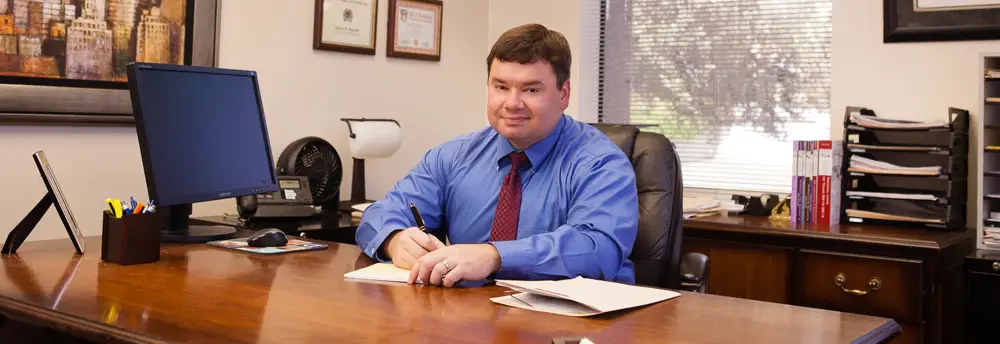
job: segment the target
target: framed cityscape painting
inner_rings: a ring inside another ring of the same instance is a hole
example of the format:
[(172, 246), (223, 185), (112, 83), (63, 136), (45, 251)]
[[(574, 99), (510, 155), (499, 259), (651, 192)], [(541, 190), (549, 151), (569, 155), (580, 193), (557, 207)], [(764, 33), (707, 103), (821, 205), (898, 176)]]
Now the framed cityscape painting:
[(0, 122), (73, 122), (77, 123), (126, 124), (133, 123), (125, 66), (134, 62), (215, 66), (216, 36), (219, 0), (0, 0)]
[(884, 43), (947, 41), (987, 40), (1000, 39), (1000, 0), (883, 0)]

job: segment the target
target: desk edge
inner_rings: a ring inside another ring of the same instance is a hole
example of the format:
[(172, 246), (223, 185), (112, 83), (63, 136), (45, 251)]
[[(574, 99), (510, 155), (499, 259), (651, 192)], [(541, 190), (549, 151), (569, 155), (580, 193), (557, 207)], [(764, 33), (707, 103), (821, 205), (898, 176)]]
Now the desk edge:
[(5, 297), (0, 295), (0, 314), (12, 320), (23, 322), (46, 328), (62, 331), (85, 338), (98, 340), (102, 342), (123, 343), (168, 343), (161, 340), (145, 336), (112, 326), (73, 316), (49, 309)]

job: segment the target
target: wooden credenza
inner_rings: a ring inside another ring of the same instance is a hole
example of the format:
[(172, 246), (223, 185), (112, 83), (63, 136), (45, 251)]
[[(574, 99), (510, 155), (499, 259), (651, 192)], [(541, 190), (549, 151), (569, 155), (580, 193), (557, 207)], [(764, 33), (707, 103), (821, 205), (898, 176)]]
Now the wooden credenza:
[(952, 232), (919, 228), (848, 224), (833, 226), (789, 226), (788, 221), (771, 220), (766, 217), (734, 216), (715, 216), (685, 220), (683, 252), (702, 252), (711, 258), (707, 293), (750, 299), (893, 318), (903, 326), (903, 333), (891, 343), (961, 343), (963, 326), (962, 311), (962, 266), (964, 257), (974, 251), (974, 231)]

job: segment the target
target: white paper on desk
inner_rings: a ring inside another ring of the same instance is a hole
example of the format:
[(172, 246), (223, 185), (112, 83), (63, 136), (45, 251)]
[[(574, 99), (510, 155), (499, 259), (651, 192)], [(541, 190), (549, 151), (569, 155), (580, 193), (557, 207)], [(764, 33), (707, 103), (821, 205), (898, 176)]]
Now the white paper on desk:
[(344, 275), (345, 278), (354, 279), (393, 282), (399, 282), (406, 283), (410, 274), (410, 271), (395, 266), (389, 263), (377, 263), (367, 267), (350, 272), (349, 272)]
[(522, 292), (514, 295), (492, 298), (494, 302), (513, 307), (570, 316), (588, 316), (660, 302), (680, 296), (678, 292), (578, 277), (577, 278), (557, 281), (527, 281), (497, 280), (496, 285)]

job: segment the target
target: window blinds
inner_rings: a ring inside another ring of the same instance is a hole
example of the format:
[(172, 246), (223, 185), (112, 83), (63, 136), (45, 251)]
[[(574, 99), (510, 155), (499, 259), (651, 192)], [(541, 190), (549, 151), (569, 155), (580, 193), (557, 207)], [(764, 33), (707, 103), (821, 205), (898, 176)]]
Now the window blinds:
[(600, 53), (598, 65), (598, 118), (603, 122), (652, 125), (641, 130), (663, 133), (675, 143), (681, 158), (685, 187), (789, 193), (792, 170), (792, 140), (829, 139), (830, 54), (832, 29), (832, 0), (601, 0), (598, 7), (583, 10), (599, 11), (601, 20), (594, 24), (602, 33), (596, 38)]

